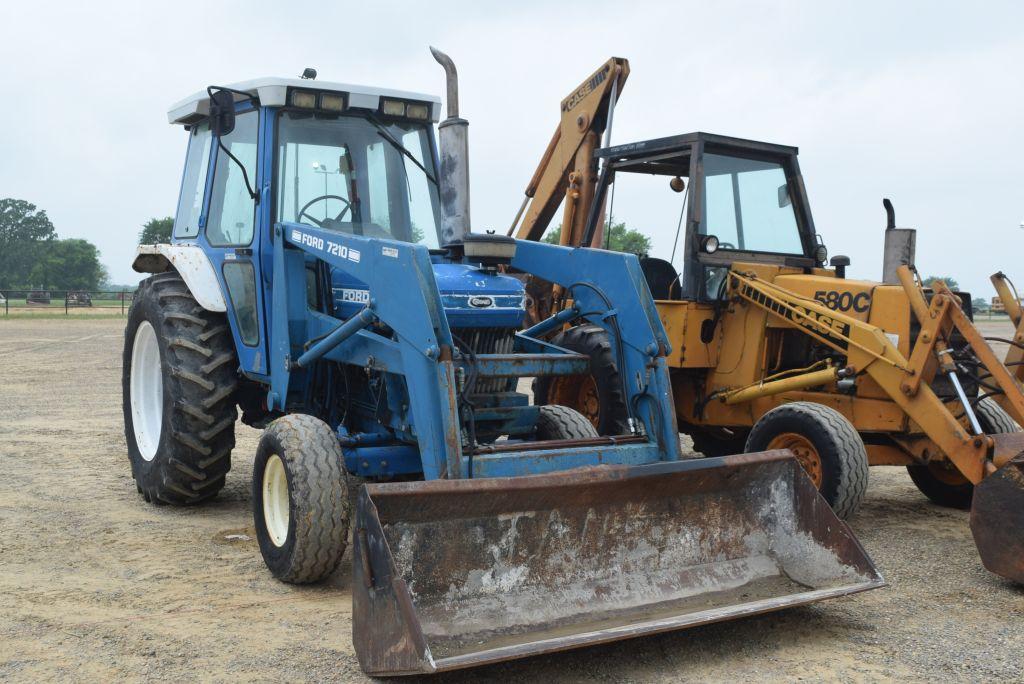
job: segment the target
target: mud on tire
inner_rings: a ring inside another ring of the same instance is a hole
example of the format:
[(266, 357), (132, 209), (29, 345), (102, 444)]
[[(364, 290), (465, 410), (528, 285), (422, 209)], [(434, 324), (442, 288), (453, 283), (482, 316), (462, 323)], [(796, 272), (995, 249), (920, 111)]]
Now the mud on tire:
[(148, 502), (181, 505), (197, 503), (213, 497), (224, 485), (235, 441), (234, 426), (237, 415), (234, 398), (238, 363), (226, 315), (207, 311), (198, 304), (176, 271), (153, 275), (141, 282), (129, 311), (124, 343), (122, 381), (124, 426), (131, 467), (138, 490)]
[(290, 583), (311, 583), (327, 578), (337, 567), (346, 549), (350, 514), (347, 479), (342, 452), (336, 435), (326, 423), (310, 415), (292, 414), (274, 420), (260, 438), (253, 473), (253, 516), (261, 553), (267, 566), (278, 580)]

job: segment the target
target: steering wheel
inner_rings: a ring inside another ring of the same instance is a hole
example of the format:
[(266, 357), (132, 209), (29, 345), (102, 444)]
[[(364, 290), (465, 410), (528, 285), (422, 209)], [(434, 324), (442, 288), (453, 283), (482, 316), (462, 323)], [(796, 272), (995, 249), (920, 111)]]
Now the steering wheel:
[(736, 247), (732, 243), (724, 242), (720, 242), (718, 248), (723, 249), (731, 250), (735, 251)]
[(350, 201), (343, 197), (331, 194), (325, 194), (314, 198), (305, 204), (299, 212), (296, 218), (300, 221), (304, 215), (318, 227), (322, 227), (324, 221), (319, 220), (307, 214), (307, 210), (315, 203), (332, 199), (343, 202), (345, 206), (342, 210), (333, 220), (340, 221), (345, 214), (351, 210), (351, 205)]

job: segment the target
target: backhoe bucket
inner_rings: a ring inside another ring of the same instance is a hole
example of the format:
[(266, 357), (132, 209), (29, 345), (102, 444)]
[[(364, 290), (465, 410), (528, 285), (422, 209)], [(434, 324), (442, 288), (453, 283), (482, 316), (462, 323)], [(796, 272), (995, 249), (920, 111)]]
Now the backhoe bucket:
[[(1021, 453), (976, 485), (974, 490), (970, 520), (971, 530), (983, 564), (989, 571), (1018, 583), (1024, 584), (1024, 453)], [(1014, 433), (1013, 437), (1019, 437), (1022, 433)]]
[(399, 675), (457, 669), (761, 613), (882, 586), (884, 582), (849, 528), (837, 518), (787, 450), (638, 466), (597, 466), (535, 476), (365, 485), (359, 497), (354, 549), (353, 610), (354, 645), (362, 669), (372, 675)]

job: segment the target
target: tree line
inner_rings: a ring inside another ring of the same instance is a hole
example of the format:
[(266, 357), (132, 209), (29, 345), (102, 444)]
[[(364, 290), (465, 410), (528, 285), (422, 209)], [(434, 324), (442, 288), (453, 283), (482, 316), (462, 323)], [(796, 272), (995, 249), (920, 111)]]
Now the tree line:
[[(4, 197), (0, 202), (0, 291), (25, 290), (76, 290), (93, 291), (113, 288), (107, 270), (100, 260), (100, 250), (88, 240), (77, 238), (60, 238), (46, 211), (25, 200)], [(138, 237), (140, 244), (169, 242), (173, 218), (153, 218), (143, 225)]]

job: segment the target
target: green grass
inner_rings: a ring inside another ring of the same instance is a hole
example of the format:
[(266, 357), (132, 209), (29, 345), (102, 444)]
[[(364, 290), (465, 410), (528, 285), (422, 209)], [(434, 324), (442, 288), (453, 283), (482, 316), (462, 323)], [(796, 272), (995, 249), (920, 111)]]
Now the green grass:
[(31, 312), (13, 312), (4, 316), (2, 308), (0, 308), (0, 322), (7, 320), (23, 320), (27, 319), (36, 320), (67, 320), (71, 319), (80, 320), (92, 320), (123, 319), (127, 316), (113, 310), (109, 313), (96, 313), (92, 314), (71, 312), (65, 315), (62, 310), (51, 312), (47, 311)]

